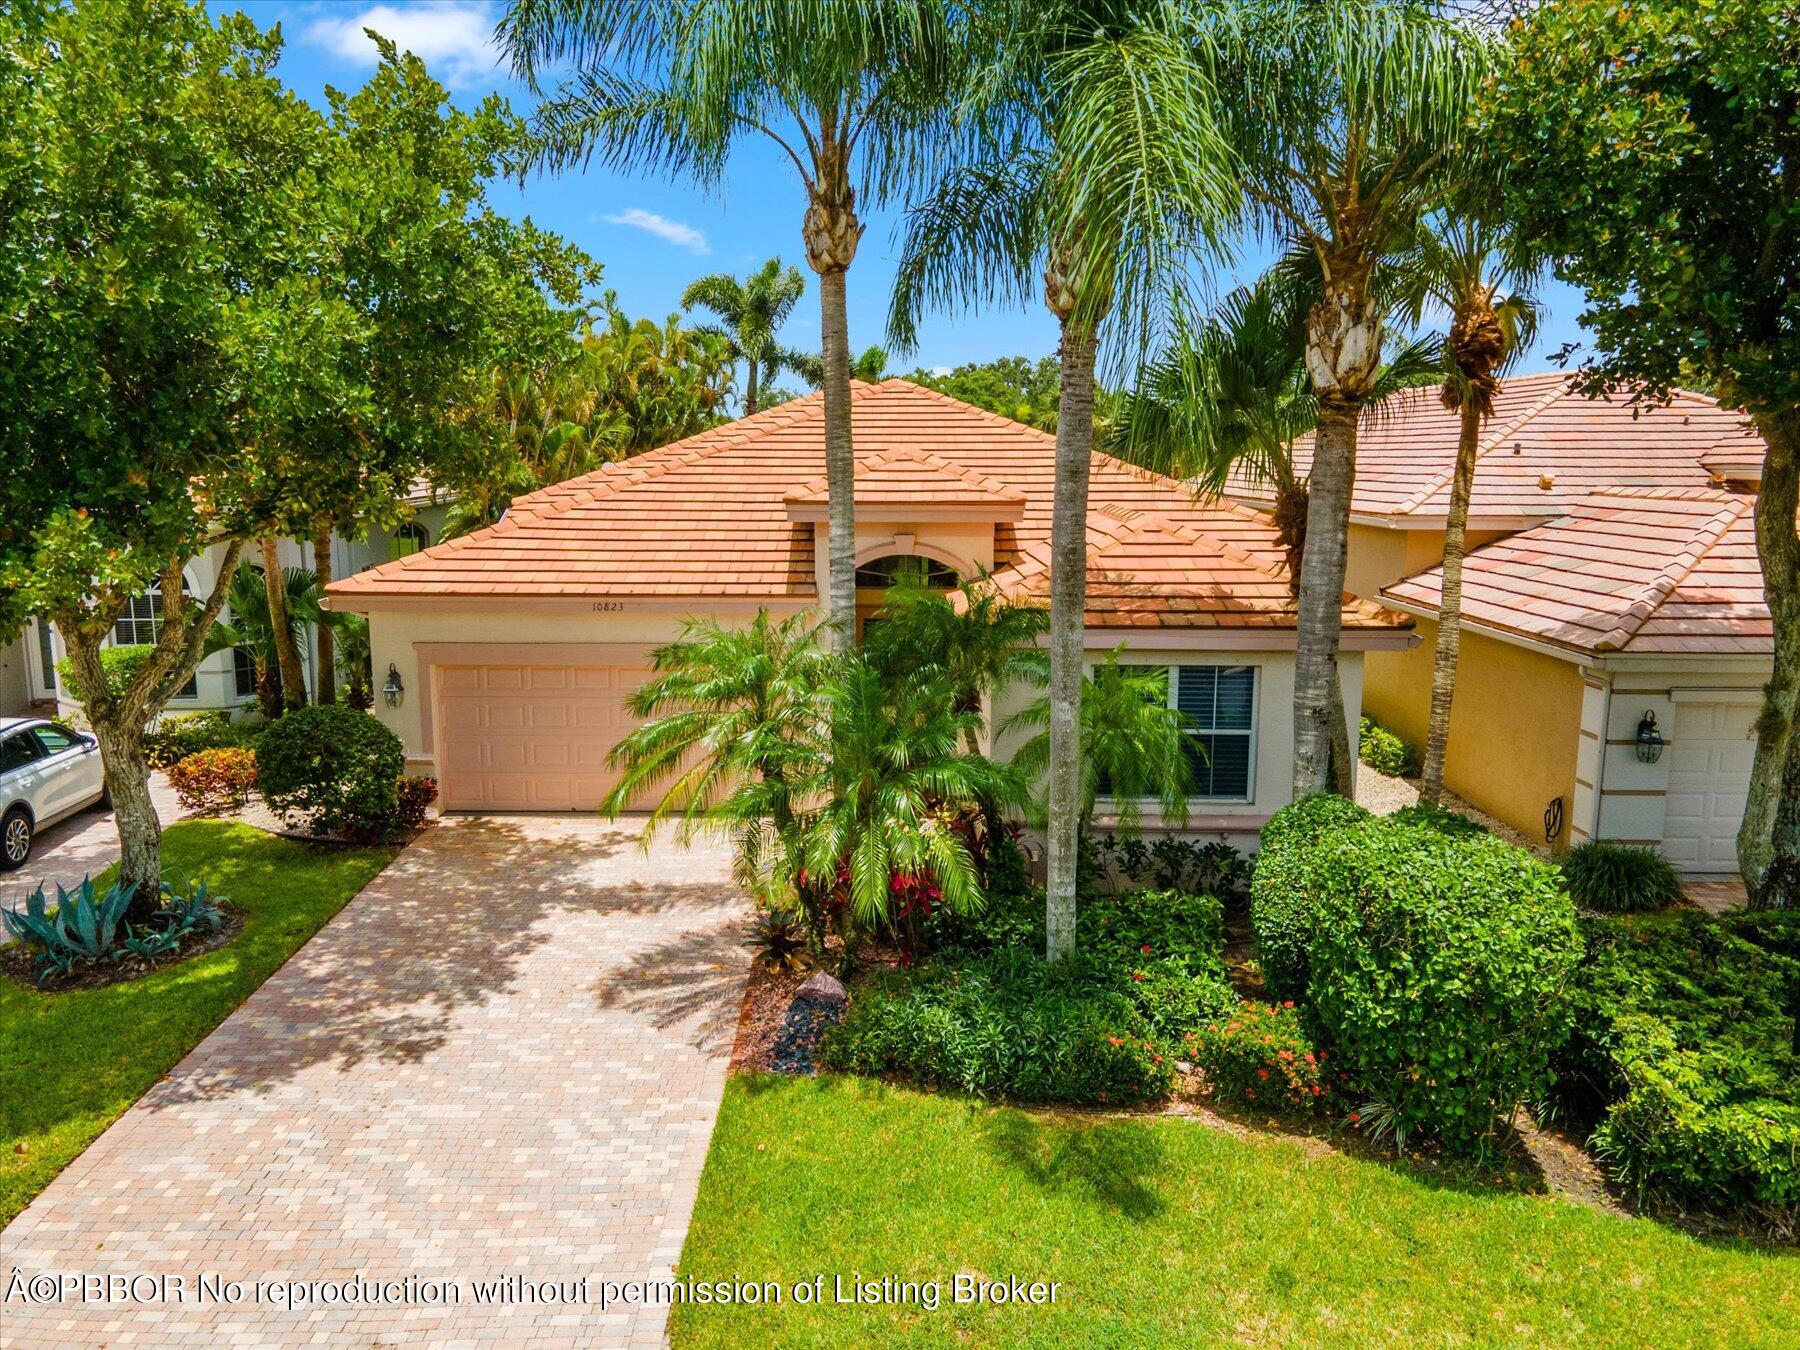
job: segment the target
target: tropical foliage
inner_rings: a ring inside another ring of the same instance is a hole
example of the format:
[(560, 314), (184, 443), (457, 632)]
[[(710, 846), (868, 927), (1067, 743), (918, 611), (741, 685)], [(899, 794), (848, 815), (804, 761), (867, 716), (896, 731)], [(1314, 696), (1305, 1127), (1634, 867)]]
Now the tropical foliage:
[(692, 282), (681, 295), (683, 309), (704, 308), (718, 316), (719, 324), (702, 329), (726, 339), (732, 359), (745, 362), (746, 378), (742, 408), (745, 415), (755, 414), (760, 408), (759, 396), (784, 368), (800, 369), (800, 359), (779, 345), (777, 333), (805, 291), (801, 272), (773, 257), (742, 281), (728, 273), (715, 273)]
[[(283, 681), (277, 653), (277, 628), (271, 616), (265, 573), (258, 567), (239, 567), (227, 591), (226, 612), (209, 628), (202, 646), (203, 656), (240, 648), (249, 654), (255, 672), (257, 696), (263, 714), (273, 719), (283, 709)], [(306, 630), (327, 621), (321, 605), (322, 596), (316, 575), (305, 568), (284, 568), (282, 582), (285, 595), (285, 617), (290, 642), (297, 646)]]

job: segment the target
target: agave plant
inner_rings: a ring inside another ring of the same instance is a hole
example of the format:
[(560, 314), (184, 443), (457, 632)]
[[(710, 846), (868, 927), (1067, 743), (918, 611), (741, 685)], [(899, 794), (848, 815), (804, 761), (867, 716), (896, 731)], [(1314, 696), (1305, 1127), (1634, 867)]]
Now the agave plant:
[(24, 907), (0, 910), (0, 920), (9, 937), (41, 946), (37, 978), (40, 985), (53, 974), (66, 974), (77, 965), (119, 960), (127, 951), (125, 944), (130, 935), (123, 922), (137, 887), (114, 883), (98, 901), (91, 877), (71, 893), (58, 884), (55, 911), (49, 909), (45, 889), (41, 885), (27, 897)]

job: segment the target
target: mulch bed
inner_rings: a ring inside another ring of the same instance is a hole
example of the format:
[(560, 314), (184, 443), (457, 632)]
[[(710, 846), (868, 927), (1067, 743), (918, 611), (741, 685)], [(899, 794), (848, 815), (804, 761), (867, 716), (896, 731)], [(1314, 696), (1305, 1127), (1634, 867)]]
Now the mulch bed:
[(78, 969), (65, 976), (53, 976), (40, 986), (36, 978), (36, 949), (23, 942), (12, 942), (0, 948), (0, 975), (28, 989), (45, 994), (104, 988), (142, 978), (151, 973), (164, 970), (215, 950), (229, 943), (244, 927), (245, 915), (226, 901), (218, 906), (225, 919), (217, 931), (197, 930), (184, 936), (177, 951), (158, 960), (154, 967), (145, 965), (135, 957), (127, 956), (118, 963)]
[(731, 1072), (751, 1071), (772, 1072), (777, 1038), (795, 992), (810, 974), (811, 970), (781, 971), (772, 969), (760, 960), (752, 965), (743, 1003), (730, 1068)]

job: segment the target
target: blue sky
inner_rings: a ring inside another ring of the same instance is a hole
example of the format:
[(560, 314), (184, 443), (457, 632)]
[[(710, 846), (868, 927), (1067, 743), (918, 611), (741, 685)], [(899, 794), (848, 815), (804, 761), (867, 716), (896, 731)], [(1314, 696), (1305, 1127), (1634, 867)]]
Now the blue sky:
[[(494, 192), (495, 205), (572, 239), (605, 266), (605, 281), (629, 313), (660, 319), (678, 308), (679, 294), (691, 279), (716, 270), (743, 274), (773, 254), (802, 268), (809, 289), (782, 336), (789, 346), (818, 350), (817, 294), (798, 237), (804, 198), (794, 169), (774, 146), (747, 141), (735, 155), (726, 180), (716, 192), (658, 178), (617, 175), (597, 169), (529, 180), (521, 190), (508, 185)], [(239, 7), (264, 27), (280, 22), (286, 44), (278, 72), (299, 94), (319, 104), (326, 84), (354, 89), (374, 66), (375, 50), (361, 30), (370, 26), (421, 56), (461, 103), (498, 89), (522, 114), (530, 111), (533, 96), (498, 65), (489, 37), (502, 5), (491, 0), (243, 0), (211, 0), (216, 13)], [(893, 363), (899, 369), (948, 367), (1010, 355), (1037, 357), (1055, 351), (1055, 324), (1040, 304), (1027, 309), (933, 318), (924, 325), (915, 357)], [(897, 251), (895, 211), (868, 211), (866, 234), (848, 278), (850, 337), (855, 350), (880, 342)], [(1553, 368), (1546, 354), (1579, 339), (1580, 293), (1553, 281), (1540, 294), (1548, 312), (1536, 344), (1518, 369), (1524, 371)], [(1248, 248), (1240, 272), (1248, 281), (1264, 262), (1261, 249)], [(1221, 289), (1238, 278), (1221, 276)]]

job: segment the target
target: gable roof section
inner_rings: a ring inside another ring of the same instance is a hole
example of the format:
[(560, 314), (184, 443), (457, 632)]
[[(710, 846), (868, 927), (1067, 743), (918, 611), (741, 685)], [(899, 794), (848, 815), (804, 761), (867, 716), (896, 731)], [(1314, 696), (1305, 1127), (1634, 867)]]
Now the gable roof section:
[[(518, 499), (501, 523), (336, 582), (329, 593), (349, 604), (384, 597), (664, 597), (672, 599), (815, 603), (814, 524), (789, 519), (791, 505), (812, 502), (824, 471), (823, 397), (813, 394)], [(1166, 626), (1293, 625), (1282, 545), (1266, 516), (1233, 502), (1198, 502), (1185, 484), (1096, 454), (1090, 486), (1092, 540), (1106, 550), (1093, 577), (1095, 615), (1114, 614)], [(996, 520), (994, 583), (1035, 595), (1034, 568), (1047, 569), (1055, 469), (1055, 437), (900, 380), (852, 386), (859, 503), (949, 497)], [(1358, 602), (1349, 605), (1357, 626), (1395, 628), (1407, 621)]]
[[(913, 449), (898, 449), (859, 458), (855, 476), (853, 498), (859, 520), (928, 519), (1019, 520), (1027, 503), (1024, 494), (973, 470), (958, 467), (938, 455)], [(829, 503), (828, 479), (822, 475), (785, 495), (790, 519), (822, 520)]]
[[(1702, 489), (1717, 486), (1714, 475), (1739, 476), (1759, 469), (1765, 446), (1742, 414), (1727, 411), (1703, 395), (1678, 391), (1667, 406), (1634, 406), (1623, 400), (1590, 400), (1574, 390), (1566, 373), (1554, 372), (1506, 379), (1481, 445), (1471, 502), (1471, 521), (1519, 525), (1554, 517), (1594, 492), (1619, 487)], [(1441, 528), (1447, 514), (1461, 415), (1443, 408), (1435, 386), (1401, 392), (1367, 415), (1359, 430), (1353, 516), (1400, 527)], [(1231, 485), (1231, 494), (1247, 502), (1266, 500), (1267, 490), (1241, 478)], [(1311, 437), (1295, 445), (1296, 470), (1303, 476), (1311, 469)]]
[[(1466, 624), (1495, 633), (1563, 647), (1575, 655), (1702, 654), (1766, 655), (1772, 652), (1771, 628), (1755, 546), (1753, 496), (1715, 491), (1621, 488), (1592, 495), (1573, 505), (1563, 517), (1477, 548), (1464, 561), (1462, 611)], [(1385, 588), (1382, 598), (1406, 611), (1433, 616), (1442, 600), (1441, 565)]]

